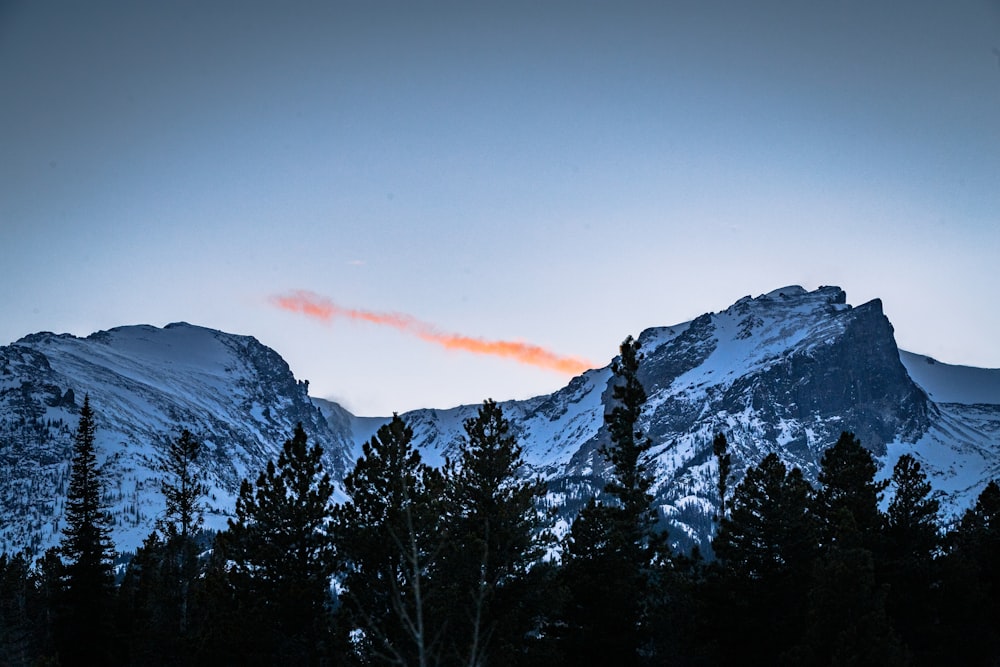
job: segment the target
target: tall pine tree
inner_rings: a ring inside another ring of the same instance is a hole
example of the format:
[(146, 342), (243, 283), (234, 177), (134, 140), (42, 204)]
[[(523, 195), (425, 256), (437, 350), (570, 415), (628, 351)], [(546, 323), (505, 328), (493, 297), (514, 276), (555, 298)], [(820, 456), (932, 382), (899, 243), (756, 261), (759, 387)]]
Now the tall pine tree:
[(789, 471), (776, 453), (770, 453), (756, 466), (750, 467), (733, 495), (729, 517), (722, 519), (720, 530), (712, 544), (716, 554), (725, 565), (747, 579), (768, 580), (794, 570), (804, 570), (815, 549), (815, 532), (808, 506), (812, 489), (797, 467)]
[(905, 650), (891, 624), (886, 608), (887, 585), (878, 577), (876, 562), (881, 554), (883, 518), (878, 506), (883, 492), (889, 481), (875, 481), (877, 466), (871, 454), (851, 432), (844, 432), (833, 446), (824, 452), (818, 477), (821, 487), (814, 495), (812, 508), (818, 523), (820, 554), (813, 567), (806, 616), (806, 628), (799, 643), (790, 649), (789, 658), (796, 662), (813, 664), (823, 656), (830, 656), (831, 664), (901, 664), (905, 659)]
[(88, 394), (84, 399), (74, 440), (73, 460), (65, 512), (65, 526), (59, 549), (60, 556), (65, 562), (63, 596), (57, 631), (59, 652), (62, 664), (101, 664), (109, 658), (111, 617), (114, 589), (112, 569), (115, 553), (111, 535), (111, 520), (103, 503), (103, 483), (97, 464), (95, 440), (96, 425)]
[(165, 535), (163, 568), (165, 577), (174, 583), (176, 622), (176, 630), (181, 641), (187, 636), (189, 621), (190, 589), (198, 575), (198, 547), (195, 537), (203, 522), (202, 499), (208, 491), (197, 463), (202, 443), (185, 428), (178, 438), (170, 442), (166, 455), (161, 461), (160, 468), (164, 475), (161, 486), (165, 501), (165, 513), (158, 525)]
[(201, 575), (198, 559), (199, 545), (196, 538), (203, 519), (202, 497), (208, 492), (197, 464), (201, 444), (186, 428), (179, 437), (170, 441), (158, 467), (162, 474), (161, 489), (165, 502), (165, 511), (157, 522), (157, 529), (163, 534), (152, 533), (130, 561), (119, 589), (119, 633), (133, 661), (146, 662), (153, 660), (176, 663), (189, 662), (192, 635), (190, 626), (192, 589)]
[(446, 604), (440, 615), (445, 619), (448, 641), (443, 653), (449, 662), (467, 665), (499, 664), (512, 665), (524, 657), (529, 632), (533, 629), (538, 608), (537, 582), (529, 583), (529, 568), (543, 556), (546, 542), (535, 503), (545, 490), (543, 481), (526, 479), (520, 476), (524, 464), (522, 452), (499, 405), (488, 399), (479, 409), (477, 416), (464, 422), (466, 435), (461, 442), (458, 460), (446, 465), (446, 531), (448, 538), (436, 568), (436, 578), (445, 592)]
[(807, 576), (815, 549), (816, 532), (808, 506), (812, 489), (797, 467), (789, 471), (776, 453), (770, 453), (759, 464), (748, 469), (731, 499), (729, 516), (723, 518), (713, 546), (722, 570), (721, 590), (726, 594), (726, 604), (720, 604), (717, 613), (726, 631), (720, 634), (718, 642), (726, 659), (740, 657), (752, 664), (773, 664), (784, 647), (796, 640), (801, 631)]
[(185, 428), (177, 439), (170, 442), (165, 456), (161, 459), (159, 467), (164, 476), (160, 486), (165, 502), (164, 516), (158, 525), (168, 539), (177, 538), (185, 542), (191, 539), (203, 523), (203, 512), (201, 501), (207, 491), (198, 463), (202, 443)]
[(932, 638), (939, 625), (937, 615), (939, 609), (936, 554), (942, 542), (938, 524), (939, 502), (932, 497), (932, 488), (918, 461), (911, 454), (904, 454), (896, 461), (890, 481), (894, 494), (886, 512), (883, 549), (878, 567), (881, 577), (888, 585), (887, 609), (902, 640), (915, 653), (924, 654), (936, 643)]
[(871, 454), (851, 432), (843, 432), (834, 445), (825, 451), (821, 459), (818, 480), (821, 485), (814, 498), (814, 512), (819, 521), (821, 544), (825, 547), (860, 547), (874, 549), (879, 541), (883, 520), (878, 506), (889, 481), (875, 481), (877, 465)]
[(40, 600), (34, 579), (31, 574), (31, 559), (23, 552), (11, 557), (0, 553), (0, 665), (32, 665), (42, 653), (40, 630), (42, 625), (42, 621), (39, 605)]
[(245, 618), (244, 635), (238, 649), (251, 661), (297, 664), (320, 664), (330, 644), (331, 579), (334, 571), (334, 546), (327, 531), (332, 509), (333, 488), (329, 474), (324, 471), (321, 445), (309, 446), (306, 434), (299, 423), (291, 439), (285, 442), (276, 462), (271, 460), (253, 485), (244, 479), (236, 502), (235, 515), (218, 542), (231, 564), (229, 575), (235, 599)]
[(716, 459), (718, 469), (717, 486), (719, 501), (719, 511), (718, 516), (719, 520), (727, 516), (727, 494), (728, 482), (731, 471), (732, 462), (727, 439), (723, 433), (717, 433), (713, 440), (713, 453)]
[(441, 498), (444, 489), (441, 473), (423, 463), (412, 442), (413, 431), (397, 414), (363, 445), (363, 454), (343, 482), (348, 501), (334, 508), (334, 528), (343, 590), (341, 594), (343, 626), (352, 635), (355, 651), (360, 658), (392, 664), (427, 666), (441, 662), (441, 628), (431, 613), (436, 591), (430, 586), (429, 571), (444, 545)]
[(637, 663), (647, 640), (646, 624), (656, 572), (667, 558), (666, 534), (657, 530), (657, 516), (651, 505), (652, 476), (643, 457), (653, 444), (638, 428), (639, 417), (646, 400), (646, 393), (639, 379), (640, 345), (629, 336), (620, 347), (620, 356), (614, 363), (613, 407), (605, 416), (611, 445), (601, 450), (611, 466), (611, 478), (603, 490), (615, 500), (611, 505), (592, 500), (581, 511), (573, 525), (564, 549), (565, 564), (563, 574), (569, 593), (566, 613), (568, 628), (566, 645), (570, 662), (629, 665)]

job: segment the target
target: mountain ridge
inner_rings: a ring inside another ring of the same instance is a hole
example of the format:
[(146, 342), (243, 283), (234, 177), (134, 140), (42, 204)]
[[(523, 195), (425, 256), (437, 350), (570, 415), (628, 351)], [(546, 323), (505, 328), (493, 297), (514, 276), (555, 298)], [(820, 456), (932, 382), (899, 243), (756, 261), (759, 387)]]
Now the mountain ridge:
[[(954, 514), (968, 506), (979, 488), (1000, 471), (996, 463), (999, 436), (992, 421), (1000, 412), (1000, 382), (1000, 374), (981, 369), (976, 396), (987, 399), (977, 411), (956, 404), (943, 409), (910, 377), (903, 359), (919, 356), (900, 352), (878, 298), (853, 308), (839, 287), (822, 287), (812, 292), (790, 285), (756, 297), (744, 297), (722, 312), (707, 313), (686, 323), (643, 330), (638, 339), (645, 357), (638, 372), (649, 397), (639, 426), (655, 441), (650, 456), (656, 472), (655, 499), (680, 548), (707, 539), (717, 504), (711, 442), (716, 432), (727, 433), (734, 456), (734, 469), (740, 472), (773, 450), (814, 480), (821, 454), (845, 429), (856, 433), (881, 462), (881, 476), (887, 476), (895, 459), (905, 452), (919, 457), (938, 484), (938, 494), (947, 512)], [(602, 419), (610, 397), (610, 367), (588, 371), (552, 395), (502, 402), (531, 470), (549, 480), (549, 505), (563, 507), (569, 515), (592, 495), (602, 492), (606, 467), (599, 450), (608, 442)], [(461, 422), (475, 415), (477, 404), (446, 409), (413, 410), (402, 415), (414, 429), (416, 439), (435, 462), (452, 453), (462, 435)], [(367, 417), (364, 428), (354, 430), (355, 442), (368, 438), (381, 421)], [(948, 378), (937, 378), (934, 391)], [(963, 431), (962, 438), (946, 436)]]
[[(648, 459), (655, 474), (654, 500), (676, 548), (707, 543), (718, 503), (711, 440), (718, 431), (729, 437), (737, 477), (772, 450), (814, 479), (821, 453), (844, 430), (854, 431), (879, 460), (883, 477), (900, 454), (913, 453), (924, 465), (948, 514), (964, 510), (988, 479), (1000, 476), (1000, 370), (950, 366), (898, 348), (879, 299), (851, 307), (839, 286), (810, 291), (789, 285), (676, 325), (645, 329), (638, 337), (644, 357), (638, 372), (649, 396), (639, 425), (655, 442)], [(308, 396), (308, 383), (295, 378), (280, 355), (253, 338), (179, 322), (160, 328), (144, 325), (118, 327), (83, 337), (45, 332), (30, 334), (0, 349), (0, 534), (0, 547), (42, 549), (58, 539), (76, 411), (85, 392), (98, 414), (98, 442), (119, 549), (133, 549), (150, 530), (161, 507), (156, 463), (167, 441), (185, 427), (206, 442), (205, 468), (211, 487), (208, 527), (224, 528), (242, 477), (255, 477), (300, 421), (326, 452), (326, 465), (336, 481), (350, 470), (364, 443), (388, 417), (358, 417), (331, 401)], [(528, 463), (524, 474), (540, 475), (549, 483), (545, 504), (558, 512), (557, 531), (565, 530), (580, 505), (603, 489), (607, 466), (599, 450), (609, 442), (603, 416), (610, 406), (611, 364), (582, 373), (552, 394), (501, 402)], [(464, 420), (475, 416), (479, 403), (442, 409), (429, 408), (403, 413), (427, 462), (437, 466), (456, 452)]]
[(242, 478), (255, 476), (276, 454), (297, 423), (302, 422), (325, 446), (329, 469), (341, 476), (350, 462), (339, 456), (348, 446), (338, 442), (307, 395), (307, 385), (294, 379), (284, 359), (251, 336), (239, 336), (178, 322), (161, 329), (147, 325), (119, 327), (80, 338), (68, 334), (34, 333), (0, 349), (0, 476), (0, 508), (8, 519), (0, 528), (0, 542), (34, 548), (46, 547), (57, 538), (68, 476), (73, 430), (84, 393), (89, 395), (96, 415), (99, 462), (107, 479), (106, 496), (116, 520), (115, 541), (124, 548), (135, 548), (150, 530), (162, 506), (157, 465), (167, 442), (185, 427), (205, 443), (203, 462), (213, 490), (207, 500), (209, 527), (224, 528)]

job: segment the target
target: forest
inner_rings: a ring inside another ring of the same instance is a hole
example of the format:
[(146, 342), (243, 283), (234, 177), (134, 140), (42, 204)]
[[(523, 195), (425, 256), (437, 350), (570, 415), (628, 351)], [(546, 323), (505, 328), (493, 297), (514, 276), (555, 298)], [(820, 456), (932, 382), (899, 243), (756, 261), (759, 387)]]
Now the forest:
[(345, 501), (335, 502), (335, 484), (321, 466), (322, 451), (299, 426), (256, 480), (244, 479), (228, 529), (215, 533), (203, 529), (202, 502), (207, 490), (199, 468), (200, 442), (186, 430), (173, 440), (160, 463), (165, 510), (141, 548), (125, 557), (114, 550), (94, 443), (94, 410), (85, 398), (77, 428), (63, 535), (59, 545), (42, 554), (18, 553), (0, 555), (0, 665), (501, 665), (885, 665), (1000, 665), (1000, 486), (992, 481), (962, 515), (946, 524), (918, 460), (902, 455), (887, 479), (878, 481), (876, 460), (854, 435), (846, 431), (823, 455), (815, 485), (772, 452), (735, 483), (725, 433), (714, 436), (719, 510), (710, 554), (674, 552), (650, 492), (653, 480), (645, 454), (653, 444), (637, 427), (646, 396), (637, 373), (642, 358), (637, 341), (627, 338), (614, 365), (613, 407), (605, 416), (609, 439), (602, 451), (611, 473), (603, 494), (587, 503), (565, 533), (557, 536), (551, 515), (540, 508), (546, 485), (524, 474), (522, 451), (499, 404), (487, 399), (469, 421), (455, 456), (438, 469), (423, 462), (408, 425), (397, 414), (364, 445), (359, 460), (340, 485)]

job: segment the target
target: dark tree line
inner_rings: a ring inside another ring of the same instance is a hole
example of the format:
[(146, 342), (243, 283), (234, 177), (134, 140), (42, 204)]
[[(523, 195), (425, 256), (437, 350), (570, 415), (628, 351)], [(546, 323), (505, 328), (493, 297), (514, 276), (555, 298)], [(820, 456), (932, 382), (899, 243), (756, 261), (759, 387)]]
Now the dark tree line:
[(170, 444), (161, 463), (166, 509), (155, 530), (117, 575), (94, 443), (95, 417), (85, 397), (77, 432), (63, 541), (37, 560), (22, 554), (0, 556), (0, 665), (72, 664), (415, 665), (882, 665), (1000, 665), (1000, 574), (1000, 487), (993, 481), (955, 525), (944, 527), (920, 462), (907, 454), (899, 458), (889, 479), (877, 482), (875, 459), (850, 432), (823, 454), (816, 487), (772, 452), (731, 487), (731, 460), (725, 435), (714, 437), (720, 508), (712, 558), (670, 552), (652, 493), (651, 440), (638, 428), (646, 394), (639, 380), (640, 345), (628, 337), (615, 364), (612, 408), (605, 417), (610, 442), (602, 450), (611, 474), (602, 496), (587, 503), (561, 542), (550, 531), (550, 518), (538, 509), (545, 485), (524, 475), (522, 452), (499, 405), (488, 399), (465, 426), (455, 457), (438, 469), (423, 463), (409, 427), (399, 415), (377, 430), (338, 493), (321, 463), (322, 451), (299, 426), (254, 482), (244, 479), (228, 529), (213, 535), (201, 530), (204, 486), (197, 438), (185, 430)]

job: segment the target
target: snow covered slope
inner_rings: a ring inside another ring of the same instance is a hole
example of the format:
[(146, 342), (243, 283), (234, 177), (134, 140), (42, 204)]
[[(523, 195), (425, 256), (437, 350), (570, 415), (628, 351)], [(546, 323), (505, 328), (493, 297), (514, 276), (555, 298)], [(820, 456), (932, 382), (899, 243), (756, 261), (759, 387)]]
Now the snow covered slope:
[(934, 403), (934, 413), (930, 427), (914, 444), (903, 441), (893, 444), (886, 462), (891, 465), (899, 455), (911, 452), (933, 476), (935, 486), (946, 505), (960, 510), (970, 505), (989, 479), (1000, 479), (1000, 369), (985, 369), (945, 364), (926, 356), (900, 351), (900, 357), (909, 374)]
[(988, 369), (946, 364), (929, 357), (900, 350), (900, 358), (911, 378), (937, 403), (955, 403), (969, 405), (983, 404), (1000, 406), (1000, 369)]
[(57, 541), (68, 479), (72, 438), (83, 397), (88, 394), (97, 418), (97, 445), (109, 503), (116, 521), (115, 540), (119, 550), (133, 550), (149, 532), (163, 505), (155, 466), (166, 443), (186, 427), (205, 443), (204, 462), (211, 490), (208, 526), (223, 528), (242, 478), (255, 477), (300, 422), (325, 448), (329, 467), (339, 477), (349, 463), (350, 442), (334, 434), (307, 395), (307, 385), (297, 382), (280, 356), (251, 337), (231, 335), (178, 322), (161, 329), (149, 326), (121, 327), (82, 338), (44, 333), (30, 335), (0, 350), (0, 542), (0, 549), (44, 548)]

